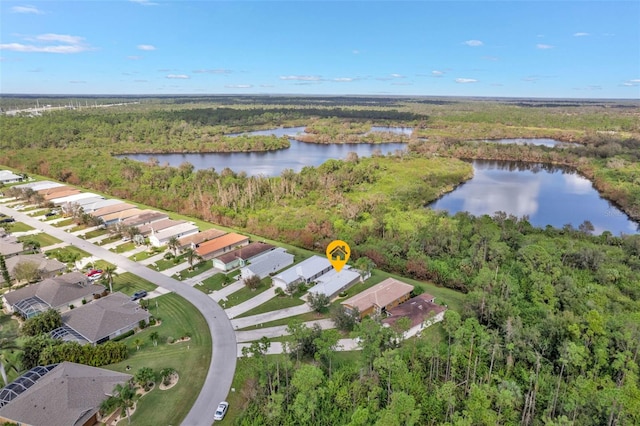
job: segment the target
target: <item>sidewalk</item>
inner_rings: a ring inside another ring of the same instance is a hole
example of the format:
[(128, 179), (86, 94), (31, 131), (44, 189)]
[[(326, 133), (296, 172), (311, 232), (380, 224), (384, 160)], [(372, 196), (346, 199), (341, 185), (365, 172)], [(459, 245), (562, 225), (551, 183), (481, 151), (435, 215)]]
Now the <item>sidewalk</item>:
[(219, 273), (223, 273), (224, 272), (220, 270), (215, 268), (213, 268), (203, 272), (203, 273), (190, 278), (185, 279), (183, 282), (191, 286), (194, 286), (199, 283), (206, 279)]
[(242, 280), (239, 280), (234, 283), (227, 285), (220, 290), (212, 292), (209, 296), (210, 297), (217, 302), (223, 299), (225, 299), (231, 294), (239, 290), (245, 286)]
[[(355, 339), (340, 339), (337, 346), (335, 350), (338, 351), (349, 351), (360, 350), (357, 343)], [(284, 350), (282, 342), (271, 342), (269, 349), (267, 350), (267, 354), (280, 354), (284, 353)], [(237, 356), (238, 358), (242, 357), (242, 347), (250, 347), (251, 343), (239, 343), (237, 346)]]
[(275, 297), (276, 296), (275, 289), (278, 287), (272, 286), (272, 287), (263, 292), (240, 304), (225, 310), (227, 316), (231, 319), (260, 305)]
[(310, 312), (313, 310), (306, 302), (305, 304), (293, 307), (247, 317), (231, 320), (232, 325), (236, 330), (248, 327), (254, 325), (299, 315)]
[[(236, 331), (236, 339), (238, 343), (250, 342), (260, 340), (263, 336), (270, 339), (279, 337), (289, 335), (287, 331), (288, 326), (284, 325), (282, 326), (278, 326), (252, 330), (242, 331)], [(323, 329), (336, 328), (332, 319), (322, 319), (310, 321), (304, 323), (307, 327), (312, 328), (316, 323)]]

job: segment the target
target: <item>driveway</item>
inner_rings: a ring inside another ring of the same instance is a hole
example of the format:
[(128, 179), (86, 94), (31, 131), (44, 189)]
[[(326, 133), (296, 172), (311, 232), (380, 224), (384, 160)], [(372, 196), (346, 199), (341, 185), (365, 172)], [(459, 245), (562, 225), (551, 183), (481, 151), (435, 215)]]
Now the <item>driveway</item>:
[(213, 423), (214, 407), (218, 402), (226, 399), (231, 386), (236, 366), (237, 349), (234, 329), (222, 308), (214, 300), (192, 287), (134, 262), (120, 255), (90, 243), (58, 228), (53, 227), (46, 223), (0, 204), (0, 212), (13, 216), (16, 220), (41, 229), (48, 234), (77, 247), (122, 269), (139, 276), (167, 290), (172, 291), (189, 301), (199, 310), (207, 321), (213, 342), (212, 357), (203, 388), (200, 391), (197, 399), (182, 424), (192, 426), (209, 426)]

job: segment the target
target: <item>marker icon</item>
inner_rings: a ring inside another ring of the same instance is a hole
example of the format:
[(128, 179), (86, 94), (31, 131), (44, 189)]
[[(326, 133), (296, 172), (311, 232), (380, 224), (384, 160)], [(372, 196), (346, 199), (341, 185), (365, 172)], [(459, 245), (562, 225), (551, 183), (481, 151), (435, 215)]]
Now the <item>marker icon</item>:
[(340, 272), (347, 262), (350, 256), (351, 251), (349, 245), (345, 242), (341, 240), (334, 240), (327, 246), (326, 253), (328, 259), (336, 271), (336, 272)]

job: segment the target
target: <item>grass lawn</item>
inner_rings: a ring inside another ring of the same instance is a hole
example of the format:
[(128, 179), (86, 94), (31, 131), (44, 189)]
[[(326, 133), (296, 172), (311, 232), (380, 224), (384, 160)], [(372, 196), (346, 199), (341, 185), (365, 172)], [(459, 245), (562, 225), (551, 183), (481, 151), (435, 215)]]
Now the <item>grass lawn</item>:
[(69, 262), (86, 257), (90, 257), (90, 254), (74, 246), (67, 246), (62, 248), (50, 250), (45, 252), (46, 256), (52, 257), (64, 263)]
[(283, 296), (277, 296), (258, 306), (234, 318), (240, 318), (264, 313), (274, 311), (291, 307), (300, 306), (306, 302), (298, 297), (285, 295)]
[(174, 258), (168, 260), (164, 259), (159, 260), (155, 262), (155, 266), (153, 265), (149, 265), (150, 269), (155, 269), (161, 271), (174, 267), (186, 261), (183, 255), (181, 255)]
[(173, 278), (178, 279), (184, 279), (193, 277), (200, 274), (213, 268), (213, 263), (210, 261), (204, 261), (193, 265), (193, 269), (189, 272), (188, 268), (181, 271), (177, 274), (173, 274)]
[(9, 232), (24, 232), (33, 230), (34, 228), (29, 225), (26, 224), (21, 222), (13, 222), (9, 227)]
[(87, 239), (91, 239), (100, 236), (104, 235), (109, 232), (105, 229), (95, 229), (84, 234), (84, 238)]
[[(271, 281), (270, 277), (266, 277), (266, 278), (262, 280), (261, 284), (254, 290), (245, 287), (229, 295), (226, 301), (220, 299), (219, 303), (223, 308), (227, 309), (234, 306), (238, 305), (250, 299), (267, 290), (271, 287)], [(264, 281), (268, 279), (268, 283)]]
[(38, 210), (31, 211), (27, 214), (32, 217), (38, 216), (41, 216), (48, 212), (51, 209), (40, 209)]
[(127, 272), (114, 277), (113, 284), (113, 288), (114, 292), (119, 291), (126, 294), (130, 296), (134, 294), (137, 291), (142, 290), (151, 291), (158, 287), (154, 284), (138, 276), (128, 272)]
[(118, 241), (120, 241), (122, 237), (118, 235), (114, 235), (103, 239), (98, 242), (98, 245), (103, 245), (111, 243)]
[(67, 226), (71, 225), (75, 223), (73, 218), (69, 218), (53, 224), (51, 224), (51, 225), (58, 228)]
[(32, 241), (36, 241), (40, 243), (41, 247), (45, 247), (56, 244), (60, 243), (62, 241), (48, 234), (40, 232), (42, 233), (19, 237), (17, 241), (24, 241), (28, 240)]
[(329, 318), (329, 314), (320, 314), (316, 312), (310, 312), (298, 315), (280, 319), (239, 329), (238, 330), (242, 331), (255, 330), (253, 329), (272, 327), (277, 326), (288, 325), (291, 320), (296, 319), (302, 322), (306, 322), (316, 320)]
[(199, 290), (207, 294), (212, 292), (221, 290), (224, 286), (233, 282), (233, 279), (227, 274), (222, 273), (218, 273), (202, 281), (202, 284), (195, 285), (194, 287)]
[(79, 225), (78, 225), (70, 229), (70, 232), (74, 232), (83, 230), (89, 227), (87, 226), (89, 225), (83, 224)]
[(146, 250), (130, 256), (129, 259), (135, 261), (141, 261), (153, 256), (157, 255), (158, 253), (154, 251), (152, 253)]
[(124, 253), (133, 250), (137, 247), (134, 242), (130, 241), (123, 244), (119, 245), (114, 248), (110, 249), (112, 251), (116, 253)]
[[(156, 315), (155, 305), (150, 312), (155, 316), (162, 318), (161, 325), (148, 328), (124, 340), (129, 348), (129, 358), (121, 363), (110, 365), (105, 368), (134, 375), (142, 367), (148, 367), (157, 372), (167, 367), (175, 368), (179, 375), (179, 381), (173, 388), (163, 391), (156, 386), (152, 391), (139, 400), (136, 411), (132, 416), (132, 425), (179, 425), (191, 408), (204, 382), (211, 358), (212, 341), (204, 318), (189, 302), (174, 294), (168, 294), (157, 298), (160, 312)], [(176, 339), (186, 334), (190, 335), (191, 340), (187, 342), (168, 344), (167, 337)], [(149, 337), (152, 332), (157, 332), (159, 336), (158, 345), (154, 347)], [(143, 343), (138, 351), (134, 342), (139, 338)], [(127, 364), (132, 369), (126, 370)], [(121, 424), (127, 424), (126, 419)]]

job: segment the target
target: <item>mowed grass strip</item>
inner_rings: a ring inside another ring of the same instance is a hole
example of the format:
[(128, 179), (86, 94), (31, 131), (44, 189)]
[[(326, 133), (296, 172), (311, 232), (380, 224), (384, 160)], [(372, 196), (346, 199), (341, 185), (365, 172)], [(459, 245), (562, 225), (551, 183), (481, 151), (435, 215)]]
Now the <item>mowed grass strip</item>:
[[(154, 302), (150, 310), (153, 315), (162, 319), (161, 325), (148, 328), (124, 340), (128, 347), (130, 355), (128, 359), (120, 363), (111, 365), (105, 368), (134, 375), (142, 367), (148, 367), (159, 373), (163, 368), (172, 367), (179, 373), (179, 382), (171, 389), (162, 391), (157, 386), (149, 393), (139, 400), (137, 408), (131, 419), (133, 425), (179, 425), (191, 408), (203, 385), (212, 355), (212, 341), (206, 321), (196, 308), (184, 299), (174, 294), (168, 294), (157, 298), (158, 304), (157, 311)], [(177, 339), (184, 335), (190, 335), (190, 340), (186, 342), (168, 344), (167, 337)], [(151, 332), (157, 332), (159, 336), (158, 345), (154, 347), (150, 338)], [(135, 342), (138, 338), (142, 343), (138, 351)], [(131, 367), (127, 372), (127, 365)], [(120, 424), (127, 424), (126, 420)]]
[(40, 232), (41, 233), (24, 236), (19, 237), (18, 240), (22, 242), (27, 240), (32, 241), (36, 241), (40, 243), (41, 247), (45, 247), (60, 243), (63, 242), (62, 241), (48, 234)]
[(27, 224), (20, 222), (13, 222), (9, 227), (9, 232), (25, 232), (33, 230), (34, 228)]
[[(113, 282), (113, 288), (114, 292), (119, 291), (131, 296), (137, 291), (141, 290), (152, 291), (156, 289), (156, 285), (140, 277), (129, 272), (121, 274), (114, 277)], [(155, 315), (155, 309), (152, 313)]]
[(242, 314), (235, 317), (236, 318), (241, 318), (261, 314), (278, 310), (302, 305), (306, 302), (298, 297), (292, 296), (284, 295), (282, 296), (277, 296), (258, 306)]

